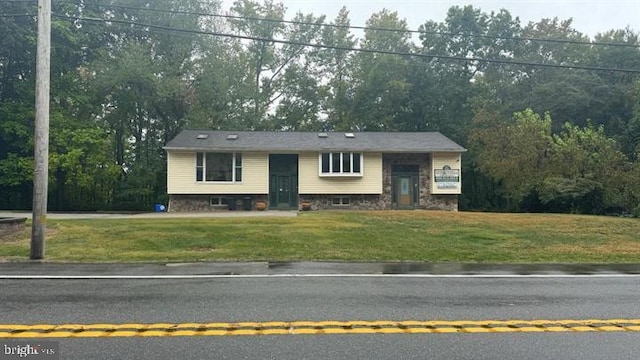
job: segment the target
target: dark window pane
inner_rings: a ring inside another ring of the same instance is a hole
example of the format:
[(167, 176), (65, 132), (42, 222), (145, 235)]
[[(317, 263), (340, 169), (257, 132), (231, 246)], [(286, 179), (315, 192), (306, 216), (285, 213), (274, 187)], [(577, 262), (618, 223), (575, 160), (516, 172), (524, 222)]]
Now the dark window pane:
[(356, 173), (360, 173), (361, 171), (361, 154), (359, 153), (353, 153), (353, 172)]
[(351, 171), (351, 153), (343, 153), (343, 162), (342, 166), (343, 172), (348, 173), (352, 172)]
[(329, 158), (330, 159), (329, 153), (322, 153), (322, 157), (321, 155), (322, 161), (322, 173), (328, 173), (330, 172), (330, 168), (329, 166), (330, 162)]
[(203, 181), (203, 153), (198, 152), (196, 155), (196, 181)]
[(236, 154), (235, 161), (235, 181), (237, 182), (241, 182), (242, 180), (242, 155), (240, 154)]
[(332, 171), (333, 173), (337, 173), (341, 172), (340, 167), (340, 153), (332, 153)]
[(232, 177), (233, 165), (233, 155), (229, 153), (207, 153), (205, 161), (206, 177), (206, 181), (233, 181)]

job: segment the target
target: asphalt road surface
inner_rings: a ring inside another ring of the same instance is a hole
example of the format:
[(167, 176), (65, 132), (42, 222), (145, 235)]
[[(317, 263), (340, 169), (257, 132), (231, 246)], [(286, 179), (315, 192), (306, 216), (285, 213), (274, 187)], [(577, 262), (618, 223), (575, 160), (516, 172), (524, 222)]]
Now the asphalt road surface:
[(361, 274), (356, 276), (263, 275), (157, 278), (149, 277), (50, 279), (0, 278), (0, 345), (18, 340), (38, 341), (43, 339), (58, 341), (60, 359), (541, 359), (637, 359), (640, 353), (640, 277), (632, 274), (577, 277), (447, 277)]

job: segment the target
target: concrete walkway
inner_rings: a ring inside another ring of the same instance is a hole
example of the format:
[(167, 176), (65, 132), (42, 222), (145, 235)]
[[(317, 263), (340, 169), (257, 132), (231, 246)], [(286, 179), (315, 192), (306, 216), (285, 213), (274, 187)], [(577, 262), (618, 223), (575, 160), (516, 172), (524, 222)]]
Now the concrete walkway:
[[(299, 211), (288, 211), (269, 210), (265, 211), (227, 211), (187, 213), (177, 212), (162, 212), (140, 213), (103, 213), (93, 212), (65, 213), (51, 212), (46, 215), (51, 219), (98, 219), (102, 218), (121, 219), (139, 219), (146, 218), (150, 219), (157, 218), (201, 218), (230, 217), (296, 217)], [(5, 217), (32, 218), (32, 212), (24, 212), (0, 210), (0, 218)]]

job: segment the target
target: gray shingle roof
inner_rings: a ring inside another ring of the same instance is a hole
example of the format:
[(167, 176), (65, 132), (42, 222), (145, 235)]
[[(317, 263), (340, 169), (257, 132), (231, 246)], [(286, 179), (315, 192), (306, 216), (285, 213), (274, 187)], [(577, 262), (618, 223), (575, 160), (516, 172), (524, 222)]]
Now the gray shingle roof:
[[(317, 132), (276, 132), (240, 131), (183, 130), (163, 148), (167, 150), (195, 150), (206, 151), (210, 150), (225, 151), (269, 151), (276, 152), (297, 151), (324, 151), (328, 150), (370, 152), (410, 152), (417, 153), (440, 152), (462, 152), (467, 150), (438, 132), (355, 132), (353, 138), (346, 137), (344, 132), (327, 132), (325, 137), (319, 137)], [(229, 135), (238, 135), (235, 140), (227, 139)]]

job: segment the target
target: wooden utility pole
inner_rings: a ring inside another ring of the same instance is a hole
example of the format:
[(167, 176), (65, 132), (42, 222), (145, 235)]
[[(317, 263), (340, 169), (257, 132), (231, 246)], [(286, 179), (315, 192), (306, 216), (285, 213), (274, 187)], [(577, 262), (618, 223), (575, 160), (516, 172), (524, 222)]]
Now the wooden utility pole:
[(51, 0), (38, 0), (38, 14), (37, 23), (38, 27), (37, 42), (36, 77), (36, 100), (35, 104), (36, 108), (34, 148), (34, 165), (32, 230), (30, 258), (35, 260), (45, 258), (45, 242), (47, 207), (48, 185), (49, 125), (50, 83), (51, 24)]

